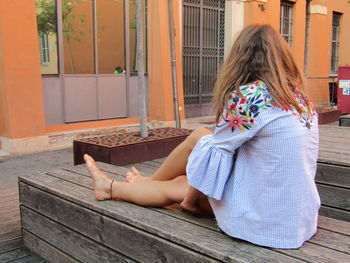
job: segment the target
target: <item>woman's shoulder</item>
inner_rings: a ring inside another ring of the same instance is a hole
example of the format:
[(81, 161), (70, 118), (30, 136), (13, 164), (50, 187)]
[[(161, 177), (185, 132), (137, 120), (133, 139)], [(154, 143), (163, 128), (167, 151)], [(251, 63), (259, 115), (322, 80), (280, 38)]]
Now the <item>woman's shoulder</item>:
[(230, 97), (227, 103), (227, 106), (222, 115), (222, 121), (228, 122), (230, 126), (234, 129), (239, 129), (243, 132), (246, 130), (250, 130), (256, 123), (257, 119), (261, 114), (261, 112), (268, 110), (274, 107), (273, 101), (264, 82), (260, 81), (256, 81), (251, 83), (240, 86), (240, 92), (232, 92)]

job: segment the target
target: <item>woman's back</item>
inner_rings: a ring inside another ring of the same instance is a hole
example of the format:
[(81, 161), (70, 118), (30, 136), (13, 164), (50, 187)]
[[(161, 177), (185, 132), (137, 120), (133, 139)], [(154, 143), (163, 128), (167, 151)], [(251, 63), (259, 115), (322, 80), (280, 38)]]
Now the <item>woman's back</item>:
[(304, 111), (300, 114), (295, 109), (283, 110), (275, 105), (265, 84), (261, 80), (241, 87), (243, 97), (234, 92), (231, 97), (214, 134), (210, 138), (214, 148), (229, 153), (236, 152), (236, 159), (229, 177), (224, 174), (219, 175), (226, 178), (219, 184), (220, 190), (214, 188), (208, 192), (221, 193), (213, 197), (210, 201), (220, 228), (229, 235), (261, 245), (282, 248), (295, 248), (300, 246), (315, 233), (317, 224), (317, 216), (320, 202), (314, 180), (316, 170), (318, 149), (318, 134), (317, 117), (313, 109), (308, 109), (301, 98), (297, 98)]

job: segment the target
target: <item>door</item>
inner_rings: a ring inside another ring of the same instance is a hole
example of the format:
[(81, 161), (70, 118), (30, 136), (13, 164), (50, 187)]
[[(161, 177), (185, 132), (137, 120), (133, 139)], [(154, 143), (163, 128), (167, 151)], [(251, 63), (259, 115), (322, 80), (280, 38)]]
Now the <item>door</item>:
[(224, 54), (224, 22), (225, 0), (213, 1), (215, 0), (183, 0), (183, 74), (184, 98), (186, 117), (192, 117), (212, 115), (210, 102), (213, 96), (213, 90), (216, 74), (223, 60)]

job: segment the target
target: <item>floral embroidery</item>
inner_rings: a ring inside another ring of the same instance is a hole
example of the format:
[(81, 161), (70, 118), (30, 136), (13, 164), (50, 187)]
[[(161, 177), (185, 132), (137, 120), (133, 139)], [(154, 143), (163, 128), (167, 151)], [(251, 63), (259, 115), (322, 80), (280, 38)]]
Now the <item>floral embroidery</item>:
[(316, 111), (311, 101), (309, 99), (308, 103), (305, 103), (305, 100), (301, 97), (300, 93), (294, 93), (295, 96), (297, 101), (304, 111), (301, 113), (294, 109), (293, 110), (292, 114), (298, 118), (301, 124), (302, 122), (303, 126), (309, 129), (312, 127), (313, 123), (314, 116), (316, 115)]
[[(227, 124), (231, 128), (232, 132), (238, 129), (243, 133), (246, 129), (249, 130), (256, 122), (256, 118), (262, 110), (268, 109), (272, 107), (278, 107), (271, 97), (265, 84), (261, 81), (256, 81), (256, 82), (245, 85), (240, 88), (243, 98), (239, 96), (236, 92), (233, 92), (229, 101), (228, 102), (228, 106), (224, 113), (220, 118), (217, 127)], [(298, 103), (302, 107), (303, 111), (301, 114), (295, 109), (280, 109), (283, 111), (291, 111), (292, 114), (297, 117), (304, 127), (310, 129), (312, 126), (312, 122), (316, 112), (312, 105), (311, 101), (305, 102), (300, 93), (296, 92), (294, 94)]]
[(222, 118), (229, 126), (233, 130), (240, 129), (243, 133), (245, 129), (249, 130), (255, 123), (255, 119), (259, 114), (261, 109), (267, 109), (272, 107), (272, 99), (269, 94), (264, 83), (261, 81), (257, 81), (255, 82), (241, 87), (241, 92), (244, 98), (239, 97), (238, 93), (232, 93), (231, 97), (228, 103), (228, 108), (226, 112)]

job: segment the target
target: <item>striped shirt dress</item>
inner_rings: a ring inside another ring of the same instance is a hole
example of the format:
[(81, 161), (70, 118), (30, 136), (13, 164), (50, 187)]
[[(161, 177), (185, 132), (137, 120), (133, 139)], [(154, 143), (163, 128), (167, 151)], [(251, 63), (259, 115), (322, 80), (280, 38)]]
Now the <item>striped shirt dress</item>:
[(273, 101), (265, 84), (261, 80), (240, 87), (241, 96), (233, 92), (213, 134), (204, 136), (199, 140), (189, 157), (186, 169), (189, 184), (203, 193), (208, 197), (216, 218), (219, 228), (228, 235), (240, 239), (262, 246), (285, 249), (293, 249), (301, 247), (304, 242), (309, 239), (316, 233), (318, 213), (320, 205), (320, 200), (314, 179), (317, 167), (318, 145), (318, 124), (317, 115), (313, 107), (306, 104), (300, 95), (295, 94), (297, 101), (304, 111), (300, 113), (293, 109), (280, 109)]

